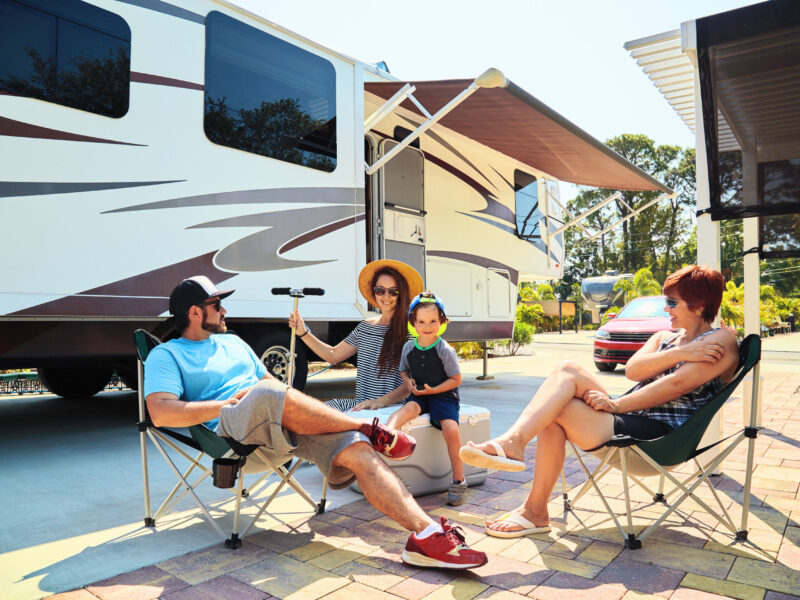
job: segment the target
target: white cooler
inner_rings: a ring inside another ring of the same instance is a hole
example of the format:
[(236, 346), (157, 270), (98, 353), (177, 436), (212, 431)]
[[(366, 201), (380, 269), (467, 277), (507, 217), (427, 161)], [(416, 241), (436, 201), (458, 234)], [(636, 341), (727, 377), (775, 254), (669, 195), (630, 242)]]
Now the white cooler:
[[(394, 471), (414, 496), (439, 492), (447, 490), (452, 480), (452, 470), (446, 445), (441, 431), (430, 425), (429, 414), (421, 415), (404, 426), (402, 430), (413, 436), (418, 443), (413, 454), (405, 460), (393, 460), (383, 457), (385, 461)], [(468, 441), (483, 442), (490, 439), (490, 413), (487, 409), (475, 406), (461, 404), (459, 419), (462, 445)], [(399, 404), (377, 410), (367, 410), (347, 413), (354, 417), (372, 419), (377, 416), (384, 425), (391, 414), (398, 410)], [(463, 470), (469, 487), (482, 484), (487, 479), (487, 469), (465, 465)], [(356, 491), (362, 492), (355, 482), (351, 487)]]

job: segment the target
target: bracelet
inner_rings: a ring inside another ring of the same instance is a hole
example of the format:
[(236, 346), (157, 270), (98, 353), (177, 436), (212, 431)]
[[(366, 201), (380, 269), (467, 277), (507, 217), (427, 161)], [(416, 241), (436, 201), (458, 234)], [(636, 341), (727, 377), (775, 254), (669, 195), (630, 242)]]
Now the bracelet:
[(296, 336), (298, 339), (303, 337), (307, 335), (308, 334), (310, 330), (307, 328), (305, 332), (302, 335), (298, 335)]

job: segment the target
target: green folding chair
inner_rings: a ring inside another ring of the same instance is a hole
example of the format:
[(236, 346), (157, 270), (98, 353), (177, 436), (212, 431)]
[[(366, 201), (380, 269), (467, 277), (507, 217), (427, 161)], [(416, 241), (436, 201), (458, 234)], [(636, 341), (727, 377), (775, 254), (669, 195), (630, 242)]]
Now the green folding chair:
[[(162, 342), (145, 330), (140, 329), (133, 332), (138, 358), (137, 363), (139, 415), (138, 427), (140, 438), (145, 508), (145, 526), (154, 527), (159, 519), (173, 511), (181, 500), (189, 495), (215, 530), (225, 539), (225, 546), (234, 549), (241, 545), (241, 540), (251, 529), (284, 487), (288, 485), (317, 512), (324, 513), (326, 501), (327, 479), (323, 481), (322, 495), (319, 502), (315, 502), (294, 477), (294, 473), (303, 461), (295, 460), (293, 466), (279, 465), (272, 461), (259, 446), (241, 444), (230, 438), (222, 438), (203, 424), (188, 427), (188, 435), (170, 428), (155, 426), (148, 416), (144, 394), (144, 363), (150, 351)], [(223, 531), (197, 493), (198, 486), (212, 476), (214, 460), (226, 463), (236, 470), (234, 522), (230, 537)], [(178, 480), (154, 514), (151, 509), (151, 497), (149, 483), (147, 445), (148, 437)], [(272, 475), (276, 475), (280, 482), (262, 504), (243, 533), (239, 534), (240, 518), (242, 499), (255, 497), (256, 493), (268, 483)], [(188, 461), (188, 467), (181, 471), (167, 452), (167, 447)], [(244, 487), (244, 474), (258, 475), (248, 489)], [(208, 465), (208, 458), (213, 464)]]
[[(578, 499), (593, 488), (622, 535), (626, 548), (641, 548), (641, 541), (677, 509), (686, 498), (690, 497), (734, 534), (737, 540), (747, 540), (747, 532), (744, 527), (737, 529), (708, 478), (744, 439), (757, 437), (757, 427), (747, 427), (710, 445), (698, 447), (713, 417), (760, 359), (761, 342), (758, 335), (748, 335), (739, 346), (739, 363), (735, 377), (706, 404), (679, 427), (658, 439), (645, 441), (622, 435), (615, 436), (603, 446), (590, 452), (601, 458), (601, 462), (592, 473), (587, 468), (577, 448), (570, 443), (580, 465), (588, 479), (573, 499), (569, 500), (565, 482), (563, 495), (565, 511), (573, 510)], [(631, 506), (629, 479), (652, 497), (654, 502), (664, 503), (666, 511), (637, 536), (634, 530)], [(627, 527), (623, 527), (597, 483), (613, 469), (621, 470), (626, 509)], [(702, 483), (706, 483), (720, 510), (716, 512), (708, 503), (692, 492)], [(669, 472), (676, 467), (693, 461), (695, 470), (681, 482)], [(703, 466), (697, 457), (724, 442), (729, 442), (715, 458)], [(652, 491), (639, 477), (660, 476), (658, 492)], [(671, 482), (674, 487), (668, 492), (664, 492), (665, 481)], [(669, 496), (681, 492), (674, 502), (668, 504)]]

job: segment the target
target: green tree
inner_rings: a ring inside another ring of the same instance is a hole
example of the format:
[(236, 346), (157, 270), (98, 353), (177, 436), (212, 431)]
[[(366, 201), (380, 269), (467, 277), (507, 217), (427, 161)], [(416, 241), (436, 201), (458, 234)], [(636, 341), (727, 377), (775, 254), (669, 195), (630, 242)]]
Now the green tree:
[[(657, 278), (663, 278), (684, 260), (680, 253), (692, 232), (690, 215), (695, 203), (695, 155), (693, 149), (666, 145), (658, 146), (645, 135), (623, 134), (606, 141), (608, 146), (655, 178), (663, 182), (678, 193), (675, 198), (660, 202), (592, 241), (588, 241), (576, 228), (567, 229), (567, 244), (571, 243), (564, 271), (576, 280), (611, 269), (630, 272), (646, 267), (650, 268)], [(660, 192), (639, 192), (620, 190), (621, 198), (589, 216), (584, 225), (591, 231), (601, 231), (658, 196)], [(568, 209), (575, 214), (596, 204), (615, 190), (584, 190), (568, 204)]]
[(625, 303), (629, 302), (635, 298), (660, 294), (662, 286), (654, 277), (652, 271), (648, 268), (641, 268), (635, 274), (633, 280), (621, 279), (615, 283), (613, 290), (623, 290), (625, 293)]

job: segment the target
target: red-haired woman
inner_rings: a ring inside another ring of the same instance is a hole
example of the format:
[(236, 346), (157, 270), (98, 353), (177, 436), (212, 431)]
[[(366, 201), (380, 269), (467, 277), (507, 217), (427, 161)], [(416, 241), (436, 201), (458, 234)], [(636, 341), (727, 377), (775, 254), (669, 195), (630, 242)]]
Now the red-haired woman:
[(298, 312), (290, 316), (289, 325), (314, 353), (331, 364), (338, 364), (357, 353), (356, 399), (336, 399), (328, 404), (342, 411), (380, 408), (402, 401), (407, 395), (398, 367), (402, 349), (408, 338), (408, 312), (411, 299), (423, 290), (423, 280), (415, 269), (399, 261), (384, 259), (368, 263), (359, 273), (359, 288), (364, 298), (380, 311), (381, 315), (363, 321), (342, 341), (335, 346), (331, 346), (315, 337), (307, 327)]
[(654, 439), (664, 435), (684, 422), (734, 376), (738, 361), (737, 339), (730, 331), (711, 327), (721, 304), (724, 281), (720, 273), (708, 267), (692, 265), (684, 268), (667, 277), (663, 289), (673, 329), (655, 333), (627, 363), (625, 376), (639, 383), (621, 397), (611, 398), (605, 388), (593, 374), (573, 362), (564, 362), (546, 379), (512, 427), (497, 439), (481, 444), (469, 444), (461, 448), (460, 456), (466, 464), (511, 471), (524, 471), (524, 448), (533, 438), (538, 436), (533, 483), (530, 493), (524, 504), (496, 520), (487, 521), (486, 532), (492, 536), (508, 538), (549, 531), (548, 502), (563, 465), (566, 439), (583, 449), (590, 450), (601, 446), (616, 434), (625, 434), (640, 439)]

